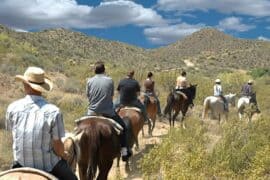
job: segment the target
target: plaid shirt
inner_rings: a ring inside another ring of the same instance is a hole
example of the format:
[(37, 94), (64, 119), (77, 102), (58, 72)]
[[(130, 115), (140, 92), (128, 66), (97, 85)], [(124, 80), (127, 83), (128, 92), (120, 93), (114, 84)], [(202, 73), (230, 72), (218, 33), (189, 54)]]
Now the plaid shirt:
[(6, 127), (8, 130), (12, 130), (13, 142), (13, 153), (14, 161), (18, 162), (23, 166), (36, 168), (50, 172), (60, 159), (53, 151), (52, 140), (57, 140), (64, 136), (64, 127), (62, 115), (59, 109), (54, 105), (47, 103), (43, 97), (31, 95), (28, 95), (24, 98), (16, 101), (9, 105), (7, 110), (6, 117)]

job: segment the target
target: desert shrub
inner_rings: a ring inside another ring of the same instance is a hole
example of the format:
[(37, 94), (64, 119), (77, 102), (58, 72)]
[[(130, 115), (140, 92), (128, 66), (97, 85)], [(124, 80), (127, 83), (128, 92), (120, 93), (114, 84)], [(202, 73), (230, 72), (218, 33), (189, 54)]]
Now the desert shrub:
[(259, 177), (265, 177), (269, 178), (270, 174), (270, 155), (269, 157), (270, 151), (270, 146), (269, 144), (265, 146), (264, 146), (257, 151), (255, 156), (251, 164), (251, 166), (249, 170), (248, 171), (248, 176), (253, 179), (255, 179)]
[(0, 166), (0, 170), (5, 170), (9, 169), (12, 162), (12, 141), (11, 132), (1, 129), (0, 130), (0, 162), (1, 162)]
[(264, 68), (254, 68), (256, 69), (252, 69), (249, 73), (252, 77), (256, 79), (257, 78), (267, 75), (269, 76), (270, 74), (270, 69)]
[(207, 151), (208, 134), (205, 128), (197, 124), (196, 120), (192, 120), (192, 126), (189, 130), (175, 129), (171, 130), (167, 136), (160, 145), (155, 146), (141, 161), (141, 168), (146, 179), (157, 179), (158, 177), (162, 177), (162, 179), (197, 179), (198, 177), (207, 178), (235, 179), (258, 178), (265, 178), (269, 176), (269, 159), (267, 155), (269, 152), (270, 128), (269, 119), (263, 117), (250, 124), (241, 121), (230, 119), (230, 123), (224, 124), (221, 128), (221, 133), (222, 137), (214, 147), (212, 151)]
[(86, 114), (87, 106), (87, 101), (82, 96), (70, 94), (65, 94), (60, 97), (63, 97), (59, 100), (58, 101), (57, 105), (59, 106), (64, 116), (65, 126), (66, 129), (71, 130), (75, 127), (74, 124), (74, 120), (85, 115)]
[(62, 89), (66, 92), (71, 93), (78, 93), (82, 91), (82, 87), (79, 81), (73, 78), (69, 78), (66, 82), (65, 80), (64, 89)]
[(206, 161), (205, 157), (206, 153), (206, 149), (204, 145), (207, 141), (204, 135), (205, 131), (205, 128), (199, 125), (199, 123), (192, 119), (192, 127), (186, 130), (180, 129), (172, 129), (167, 136), (160, 145), (158, 145), (151, 150), (149, 154), (145, 155), (141, 162), (141, 167), (143, 172), (146, 179), (156, 179), (161, 176), (163, 180), (164, 179), (191, 179), (197, 177), (203, 176), (207, 173), (204, 169)]

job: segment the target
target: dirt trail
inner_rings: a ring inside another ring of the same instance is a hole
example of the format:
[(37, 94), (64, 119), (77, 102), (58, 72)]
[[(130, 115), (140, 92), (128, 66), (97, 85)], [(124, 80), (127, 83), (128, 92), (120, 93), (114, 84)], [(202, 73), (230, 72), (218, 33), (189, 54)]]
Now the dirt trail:
[[(162, 139), (162, 137), (168, 133), (169, 127), (168, 120), (164, 119), (161, 122), (157, 120), (156, 126), (154, 130), (152, 138), (147, 135), (144, 138), (140, 132), (139, 136), (139, 142), (140, 150), (136, 151), (133, 147), (133, 152), (134, 154), (131, 160), (130, 165), (131, 171), (129, 172), (128, 173), (125, 169), (125, 164), (122, 160), (120, 163), (120, 168), (116, 168), (116, 159), (114, 162), (113, 167), (110, 172), (109, 176), (109, 180), (125, 179), (132, 180), (139, 180), (143, 179), (142, 177), (142, 173), (139, 168), (138, 166), (139, 164), (139, 160), (155, 146), (153, 145), (160, 143)], [(208, 130), (206, 134), (209, 138), (209, 142), (206, 147), (208, 152), (212, 151), (214, 147), (218, 142), (221, 138), (221, 127), (218, 123), (218, 121), (212, 120), (205, 120), (204, 123)], [(187, 116), (197, 116), (198, 114), (193, 111), (188, 113)], [(176, 127), (180, 128), (180, 125), (178, 121), (176, 123)], [(147, 126), (144, 127), (145, 132), (147, 132)]]
[(144, 126), (145, 137), (142, 137), (142, 133), (140, 131), (139, 138), (139, 144), (140, 148), (137, 152), (134, 147), (133, 150), (133, 157), (131, 158), (130, 167), (130, 172), (125, 171), (125, 164), (122, 160), (120, 163), (120, 169), (116, 167), (116, 159), (114, 162), (113, 167), (110, 172), (109, 176), (109, 180), (124, 179), (140, 180), (143, 179), (140, 170), (138, 166), (139, 165), (139, 161), (144, 155), (150, 151), (150, 149), (154, 147), (154, 145), (160, 143), (163, 136), (166, 135), (169, 129), (169, 125), (167, 123), (163, 122), (159, 122), (159, 120), (157, 120), (155, 129), (154, 129), (152, 137), (148, 136), (147, 131), (147, 125)]

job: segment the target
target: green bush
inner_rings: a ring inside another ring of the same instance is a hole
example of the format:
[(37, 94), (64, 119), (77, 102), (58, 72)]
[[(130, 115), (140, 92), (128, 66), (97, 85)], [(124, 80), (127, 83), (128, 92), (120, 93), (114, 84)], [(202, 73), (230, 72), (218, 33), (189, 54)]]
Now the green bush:
[(270, 69), (264, 68), (258, 68), (251, 70), (249, 73), (252, 77), (256, 79), (257, 78), (264, 76), (270, 76)]

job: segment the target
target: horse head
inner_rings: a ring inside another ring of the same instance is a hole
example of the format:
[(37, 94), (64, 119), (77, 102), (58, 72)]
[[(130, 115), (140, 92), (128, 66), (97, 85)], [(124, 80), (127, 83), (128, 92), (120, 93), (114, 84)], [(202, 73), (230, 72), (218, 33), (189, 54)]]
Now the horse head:
[(235, 107), (236, 103), (235, 100), (236, 102), (236, 95), (238, 94), (234, 93), (236, 94), (230, 93), (227, 95), (225, 95), (225, 97), (228, 103), (229, 103), (233, 106), (231, 107)]

